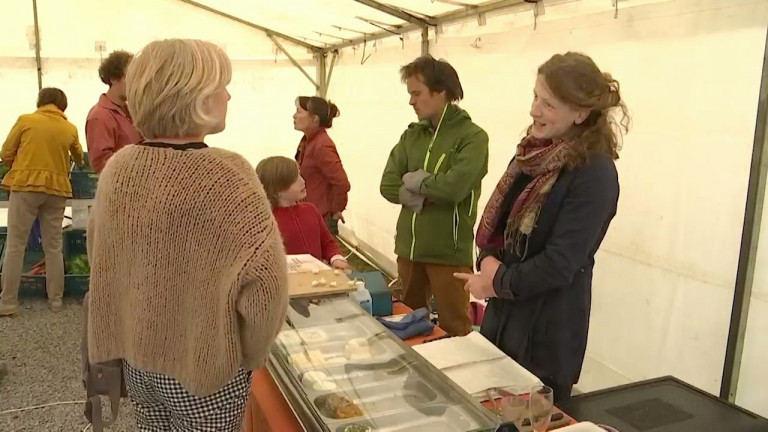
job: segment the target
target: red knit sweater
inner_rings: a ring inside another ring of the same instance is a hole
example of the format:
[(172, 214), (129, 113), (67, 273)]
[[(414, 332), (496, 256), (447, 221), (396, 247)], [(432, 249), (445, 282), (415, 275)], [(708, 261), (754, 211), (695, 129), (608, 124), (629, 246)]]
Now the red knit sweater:
[(288, 207), (277, 207), (272, 210), (279, 227), (287, 255), (299, 254), (309, 254), (322, 261), (329, 262), (331, 258), (341, 253), (318, 210), (313, 204), (304, 202)]

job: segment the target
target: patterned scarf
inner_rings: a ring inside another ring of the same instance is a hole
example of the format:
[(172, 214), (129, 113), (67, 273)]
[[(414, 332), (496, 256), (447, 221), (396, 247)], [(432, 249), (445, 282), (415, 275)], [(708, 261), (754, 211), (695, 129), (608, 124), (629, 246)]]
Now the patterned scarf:
[[(528, 135), (517, 147), (516, 155), (497, 185), (486, 206), (477, 231), (476, 243), (481, 248), (519, 248), (521, 235), (529, 236), (535, 227), (542, 205), (566, 162), (570, 146), (570, 141), (539, 139)], [(515, 201), (510, 212), (504, 233), (494, 233), (505, 210), (502, 208), (505, 198), (515, 181), (521, 173), (528, 175), (533, 178)], [(527, 246), (517, 253), (525, 257)]]

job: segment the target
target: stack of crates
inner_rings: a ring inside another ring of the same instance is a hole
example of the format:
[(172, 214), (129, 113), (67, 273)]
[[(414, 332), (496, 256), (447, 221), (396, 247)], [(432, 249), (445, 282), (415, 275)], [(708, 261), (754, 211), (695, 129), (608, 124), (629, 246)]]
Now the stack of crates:
[[(23, 260), (21, 280), (19, 290), (19, 297), (25, 298), (36, 297), (47, 298), (45, 275), (31, 275), (25, 274), (36, 264), (45, 258), (41, 244), (31, 241), (26, 250)], [(86, 253), (85, 230), (64, 230), (63, 235), (63, 251), (65, 268), (66, 270), (68, 260)], [(90, 274), (65, 274), (65, 288), (64, 295), (68, 297), (83, 297), (88, 290)], [(2, 272), (2, 264), (4, 260), (7, 235), (7, 227), (0, 227), (0, 276)]]

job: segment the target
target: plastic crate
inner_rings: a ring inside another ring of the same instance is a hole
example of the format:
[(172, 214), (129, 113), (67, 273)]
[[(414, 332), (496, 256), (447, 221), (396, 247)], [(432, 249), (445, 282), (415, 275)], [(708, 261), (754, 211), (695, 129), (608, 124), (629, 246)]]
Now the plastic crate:
[[(63, 242), (62, 246), (65, 264), (65, 272), (68, 266), (68, 260), (76, 256), (82, 255), (87, 253), (86, 236), (86, 231), (81, 229), (70, 229), (63, 232)], [(65, 295), (73, 297), (83, 297), (89, 288), (90, 276), (89, 274), (82, 275), (66, 273), (65, 276)]]
[(91, 199), (95, 198), (98, 180), (98, 174), (91, 172), (84, 172), (74, 171), (70, 173), (70, 178), (73, 194), (73, 199)]
[(71, 297), (82, 298), (89, 291), (90, 275), (65, 275), (65, 288), (64, 295), (67, 297)]
[[(47, 298), (47, 284), (45, 275), (28, 275), (22, 274), (19, 289), (19, 298)], [(68, 230), (63, 232), (63, 249), (66, 264), (67, 253), (78, 255), (85, 252), (85, 230)], [(69, 297), (83, 297), (89, 286), (90, 275), (65, 275), (64, 296)], [(23, 261), (22, 273), (26, 272), (38, 262), (44, 258), (44, 253), (41, 245), (35, 245), (31, 247), (28, 245)], [(1, 263), (4, 259), (7, 234), (7, 227), (0, 227), (0, 274), (2, 275)]]
[(9, 191), (2, 189), (0, 189), (0, 201), (9, 201)]
[(72, 169), (72, 172), (93, 172), (92, 166), (90, 165), (90, 161), (88, 156), (88, 152), (84, 152), (84, 160), (86, 164), (86, 166), (82, 169), (81, 169), (76, 165), (74, 164), (74, 160), (70, 159), (72, 165), (74, 165)]
[(62, 247), (65, 261), (66, 263), (67, 258), (88, 253), (87, 252), (86, 237), (86, 230), (80, 229), (65, 229), (63, 232), (63, 240)]
[[(46, 297), (46, 279), (45, 275), (24, 275), (37, 263), (44, 258), (44, 253), (42, 249), (42, 245), (36, 242), (28, 242), (32, 245), (28, 245), (22, 263), (22, 275), (20, 281), (19, 292), (18, 294), (20, 298), (39, 297)], [(5, 248), (7, 237), (7, 227), (0, 227), (0, 239), (3, 244), (2, 253), (0, 256), (0, 266), (4, 260), (6, 250)], [(2, 267), (0, 267), (0, 275), (2, 275)]]

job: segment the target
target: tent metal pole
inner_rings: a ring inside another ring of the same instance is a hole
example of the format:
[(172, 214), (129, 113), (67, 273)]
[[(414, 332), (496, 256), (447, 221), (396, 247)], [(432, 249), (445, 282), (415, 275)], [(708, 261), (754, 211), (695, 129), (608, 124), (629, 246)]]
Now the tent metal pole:
[(37, 0), (32, 0), (33, 13), (34, 19), (35, 50), (36, 64), (37, 69), (38, 91), (42, 90), (42, 66), (41, 57), (40, 38), (37, 3)]
[(426, 27), (422, 27), (421, 36), (421, 55), (424, 56), (429, 54), (429, 28), (425, 26)]
[(756, 258), (760, 232), (768, 169), (768, 136), (767, 132), (768, 114), (768, 35), (767, 33), (765, 48), (754, 139), (741, 242), (726, 352), (720, 392), (720, 398), (735, 402), (739, 380), (747, 321), (756, 265)]
[(339, 55), (338, 51), (335, 51), (332, 56), (330, 64), (327, 75), (325, 79), (325, 87), (323, 97), (326, 98), (328, 93), (329, 86), (331, 81), (332, 74)]
[[(311, 83), (315, 86), (316, 90), (320, 91), (320, 86), (306, 71), (281, 44), (274, 35), (268, 33), (267, 35), (281, 52), (289, 59), (294, 66), (300, 70)], [(322, 57), (322, 52), (318, 54)]]
[(327, 60), (327, 53), (317, 53), (315, 57), (316, 61), (316, 82), (320, 84), (316, 86), (316, 95), (325, 99), (327, 92), (326, 66)]

